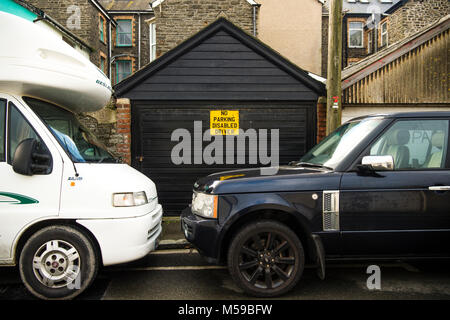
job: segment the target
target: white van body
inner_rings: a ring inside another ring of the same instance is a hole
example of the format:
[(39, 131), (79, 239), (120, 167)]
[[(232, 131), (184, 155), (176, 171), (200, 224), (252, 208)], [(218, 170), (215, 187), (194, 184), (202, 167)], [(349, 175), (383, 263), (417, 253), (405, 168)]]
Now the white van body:
[[(39, 229), (55, 225), (72, 226), (89, 238), (101, 265), (107, 266), (139, 259), (155, 249), (161, 232), (162, 208), (158, 201), (155, 185), (149, 178), (127, 165), (118, 163), (104, 163), (102, 158), (98, 161), (74, 161), (66, 141), (74, 142), (68, 137), (61, 140), (55, 132), (54, 127), (31, 107), (30, 103), (50, 105), (55, 110), (59, 109), (69, 117), (73, 113), (98, 110), (108, 103), (111, 96), (111, 83), (103, 73), (78, 52), (43, 28), (27, 20), (0, 11), (0, 33), (4, 43), (15, 44), (2, 47), (0, 54), (0, 134), (4, 135), (0, 142), (0, 265), (9, 266), (20, 264), (21, 250)], [(13, 117), (23, 118), (46, 148), (51, 158), (51, 173), (26, 175), (14, 172), (12, 150), (14, 126)], [(137, 192), (141, 197), (139, 205), (116, 206), (114, 194), (131, 194), (133, 198)], [(29, 291), (41, 298), (71, 298), (76, 295), (58, 294), (54, 296)], [(86, 153), (96, 154), (94, 148), (89, 148)]]

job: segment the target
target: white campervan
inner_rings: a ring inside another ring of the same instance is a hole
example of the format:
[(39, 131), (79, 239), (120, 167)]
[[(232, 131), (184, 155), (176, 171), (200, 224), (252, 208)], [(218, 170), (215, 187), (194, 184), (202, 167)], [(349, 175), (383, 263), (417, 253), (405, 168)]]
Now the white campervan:
[(92, 283), (99, 267), (122, 263), (138, 259), (155, 249), (161, 231), (162, 209), (158, 201), (155, 185), (150, 179), (125, 164), (120, 164), (75, 117), (75, 113), (98, 110), (108, 102), (111, 96), (110, 81), (88, 60), (59, 38), (34, 23), (7, 13), (0, 12), (0, 32), (3, 45), (0, 51), (0, 266), (19, 266), (21, 278), (30, 292), (41, 298), (74, 298)]

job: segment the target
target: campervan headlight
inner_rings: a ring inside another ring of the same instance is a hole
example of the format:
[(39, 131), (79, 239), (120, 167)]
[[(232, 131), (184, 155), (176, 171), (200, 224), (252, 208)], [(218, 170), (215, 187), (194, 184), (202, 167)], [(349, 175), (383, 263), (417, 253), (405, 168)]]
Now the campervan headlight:
[(199, 192), (194, 192), (193, 195), (192, 204), (191, 208), (193, 213), (200, 216), (207, 218), (217, 218), (217, 213), (218, 195), (211, 195)]
[(113, 195), (113, 206), (116, 207), (126, 207), (139, 206), (147, 204), (148, 202), (146, 194), (143, 190), (139, 192), (115, 193)]

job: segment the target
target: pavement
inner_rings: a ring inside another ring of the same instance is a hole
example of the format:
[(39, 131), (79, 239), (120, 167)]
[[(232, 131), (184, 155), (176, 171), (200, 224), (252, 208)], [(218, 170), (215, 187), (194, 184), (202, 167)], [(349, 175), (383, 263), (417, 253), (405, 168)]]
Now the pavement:
[(163, 227), (162, 233), (158, 250), (183, 249), (188, 249), (192, 248), (191, 244), (186, 240), (184, 235), (181, 229), (180, 221), (180, 217), (163, 217), (162, 227)]

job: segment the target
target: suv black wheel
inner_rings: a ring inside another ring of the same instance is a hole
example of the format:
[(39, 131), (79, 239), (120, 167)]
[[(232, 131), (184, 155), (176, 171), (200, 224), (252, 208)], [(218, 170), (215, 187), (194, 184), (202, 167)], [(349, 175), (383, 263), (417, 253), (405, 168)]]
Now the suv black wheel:
[(302, 244), (296, 235), (290, 228), (283, 224), (276, 221), (264, 220), (249, 224), (240, 230), (232, 240), (228, 253), (228, 266), (230, 273), (234, 280), (245, 292), (258, 297), (271, 297), (284, 294), (295, 286), (303, 273), (304, 265), (304, 252)]
[(35, 233), (25, 244), (20, 255), (19, 265), (20, 275), (26, 287), (32, 294), (41, 299), (71, 299), (82, 293), (94, 280), (98, 270), (99, 264), (98, 259), (91, 241), (84, 233), (77, 229), (70, 226), (64, 226), (55, 226), (47, 227)]

